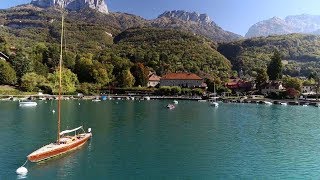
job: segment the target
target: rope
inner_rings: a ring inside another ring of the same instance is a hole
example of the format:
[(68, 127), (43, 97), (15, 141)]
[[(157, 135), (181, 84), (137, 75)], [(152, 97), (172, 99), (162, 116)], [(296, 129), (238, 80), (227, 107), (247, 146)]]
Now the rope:
[(24, 167), (28, 161), (28, 158), (26, 161), (21, 167)]

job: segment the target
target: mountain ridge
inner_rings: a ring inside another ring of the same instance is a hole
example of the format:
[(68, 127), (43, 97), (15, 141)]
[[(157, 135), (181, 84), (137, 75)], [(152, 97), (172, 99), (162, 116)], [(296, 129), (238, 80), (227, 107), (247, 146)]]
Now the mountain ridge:
[(294, 33), (309, 34), (319, 34), (320, 28), (320, 15), (319, 15), (300, 14), (302, 15), (292, 15), (288, 16), (283, 19), (278, 17), (274, 17), (269, 19), (258, 22), (251, 26), (245, 36), (247, 38), (257, 37), (262, 36), (277, 35), (281, 35)]
[(241, 39), (243, 36), (224, 30), (213, 21), (210, 18), (207, 14), (201, 14), (194, 12), (190, 12), (182, 10), (175, 10), (173, 11), (166, 11), (153, 20), (151, 20), (151, 26), (159, 28), (167, 28), (178, 29), (187, 31), (207, 37), (217, 42), (228, 42)]
[(102, 13), (107, 14), (109, 13), (107, 5), (104, 0), (32, 0), (30, 4), (35, 6), (43, 8), (56, 7), (65, 8), (71, 11), (78, 11), (82, 9), (89, 8), (94, 9)]

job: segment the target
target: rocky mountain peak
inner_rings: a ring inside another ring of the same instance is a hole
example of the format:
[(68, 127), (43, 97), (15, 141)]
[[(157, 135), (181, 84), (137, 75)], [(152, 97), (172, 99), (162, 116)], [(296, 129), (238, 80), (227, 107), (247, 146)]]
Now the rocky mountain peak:
[(74, 11), (78, 11), (82, 9), (89, 8), (94, 9), (102, 13), (107, 14), (109, 13), (107, 5), (105, 2), (105, 0), (32, 0), (31, 3), (32, 5), (43, 8), (54, 7), (54, 6), (59, 7), (63, 7), (69, 10)]
[(320, 16), (315, 15), (301, 14), (303, 15), (298, 15), (288, 16), (283, 19), (276, 17), (256, 23), (251, 27), (246, 35), (246, 37), (250, 38), (251, 37), (263, 36), (274, 35), (278, 35), (294, 33), (313, 34), (319, 34), (320, 26)]
[(205, 25), (209, 25), (213, 26), (217, 25), (212, 21), (211, 21), (210, 17), (206, 14), (201, 14), (194, 12), (189, 12), (181, 10), (175, 10), (173, 11), (166, 11), (157, 18), (160, 18), (164, 17), (169, 18), (175, 18), (180, 19), (184, 21), (190, 21), (200, 23)]

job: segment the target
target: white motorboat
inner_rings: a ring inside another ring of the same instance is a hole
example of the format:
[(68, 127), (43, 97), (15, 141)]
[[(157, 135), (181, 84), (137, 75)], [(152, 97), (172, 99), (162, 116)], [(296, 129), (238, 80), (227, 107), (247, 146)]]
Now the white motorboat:
[(178, 104), (179, 102), (176, 100), (173, 101), (174, 104)]
[(168, 104), (166, 107), (171, 110), (175, 108), (176, 107), (172, 104)]
[(280, 105), (287, 106), (287, 103), (285, 102), (281, 102)]
[(20, 101), (19, 104), (19, 106), (26, 107), (33, 107), (37, 106), (37, 102), (31, 101)]
[(268, 101), (264, 101), (264, 104), (267, 105), (272, 105), (273, 103)]

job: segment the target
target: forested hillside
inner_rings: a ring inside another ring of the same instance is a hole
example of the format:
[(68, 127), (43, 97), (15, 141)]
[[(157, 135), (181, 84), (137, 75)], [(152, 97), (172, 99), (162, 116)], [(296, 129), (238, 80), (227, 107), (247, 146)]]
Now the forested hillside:
[(261, 67), (265, 67), (269, 62), (274, 50), (278, 49), (282, 56), (282, 60), (288, 60), (285, 62), (285, 69), (284, 73), (294, 76), (308, 76), (310, 73), (320, 71), (320, 37), (313, 35), (291, 34), (289, 35), (274, 36), (255, 38), (243, 40), (230, 43), (223, 43), (218, 46), (218, 51), (231, 61), (234, 69), (238, 70), (242, 69), (246, 72), (250, 74), (254, 73), (255, 69)]

